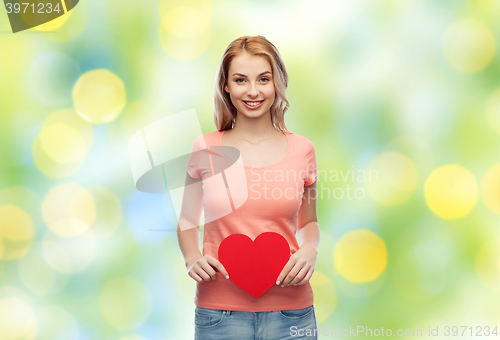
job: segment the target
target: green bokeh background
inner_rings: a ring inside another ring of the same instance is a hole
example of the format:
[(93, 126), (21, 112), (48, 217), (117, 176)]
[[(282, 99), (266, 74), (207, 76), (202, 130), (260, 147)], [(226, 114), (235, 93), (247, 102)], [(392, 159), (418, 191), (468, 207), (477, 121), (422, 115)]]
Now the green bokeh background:
[[(213, 132), (213, 91), (216, 69), (229, 42), (243, 35), (265, 35), (280, 51), (290, 76), (287, 97), (291, 105), (284, 118), (289, 131), (309, 138), (315, 146), (319, 174), (317, 187), (331, 189), (360, 188), (366, 195), (361, 199), (337, 198), (325, 192), (317, 202), (321, 241), (314, 277), (315, 303), (320, 329), (332, 330), (359, 326), (397, 330), (421, 328), (426, 338), (429, 329), (438, 327), (442, 338), (446, 326), (466, 326), (485, 335), (484, 327), (500, 326), (500, 256), (499, 179), (483, 184), (487, 170), (499, 162), (500, 118), (488, 119), (488, 103), (500, 85), (500, 3), (492, 0), (465, 1), (395, 0), (355, 1), (177, 1), (83, 0), (70, 12), (61, 27), (51, 31), (29, 30), (12, 35), (6, 12), (0, 13), (0, 206), (19, 206), (29, 217), (35, 233), (30, 241), (13, 243), (0, 231), (3, 255), (0, 259), (0, 317), (0, 339), (193, 339), (194, 329), (194, 306), (195, 282), (187, 275), (175, 232), (176, 217), (168, 195), (142, 193), (135, 189), (127, 153), (128, 138), (144, 126), (173, 113), (195, 108), (203, 132)], [(126, 105), (113, 121), (92, 125), (92, 144), (78, 170), (68, 176), (53, 178), (39, 169), (33, 159), (32, 145), (46, 118), (56, 111), (74, 108), (71, 90), (81, 75), (97, 69), (106, 69), (121, 79), (126, 89)], [(105, 187), (120, 203), (100, 212), (100, 225), (119, 223), (113, 233), (93, 241), (60, 237), (51, 231), (43, 214), (43, 204), (52, 188), (73, 182), (84, 188)], [(416, 185), (406, 198), (384, 205), (363, 181), (333, 180), (326, 174), (366, 169), (378, 155), (394, 150), (414, 164)], [(424, 190), (426, 180), (437, 167), (456, 163), (468, 171), (478, 189), (476, 203), (460, 218), (444, 218), (431, 209)], [(354, 283), (335, 265), (334, 252), (339, 240), (349, 232), (366, 229), (379, 236), (387, 249), (387, 263), (374, 280)], [(470, 20), (493, 36), (493, 54), (483, 67), (467, 73), (452, 63), (465, 54), (465, 65), (474, 65), (487, 53), (477, 35), (455, 34), (453, 50), (446, 43), (446, 32), (461, 20)], [(55, 256), (88, 263), (83, 270), (65, 273), (46, 256), (53, 249), (65, 248)], [(480, 189), (496, 184), (497, 210), (487, 205)], [(161, 26), (162, 19), (172, 21), (168, 32)], [(11, 221), (4, 218), (0, 225), (6, 231)], [(7, 258), (21, 248), (23, 256)], [(498, 105), (489, 114), (500, 117)]]

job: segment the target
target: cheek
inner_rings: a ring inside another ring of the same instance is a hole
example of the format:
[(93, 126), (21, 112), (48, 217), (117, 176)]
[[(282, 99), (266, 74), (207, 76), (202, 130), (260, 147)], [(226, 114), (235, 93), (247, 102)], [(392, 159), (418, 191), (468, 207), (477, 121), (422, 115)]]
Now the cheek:
[(274, 84), (268, 84), (271, 86), (267, 86), (264, 91), (266, 97), (271, 98), (269, 97), (274, 97), (275, 93), (275, 89)]
[(240, 89), (236, 88), (237, 89), (232, 88), (234, 89), (231, 89), (231, 98), (234, 100), (241, 100), (241, 97), (242, 99), (244, 95), (244, 91)]
[(273, 99), (275, 96), (275, 91), (273, 87), (272, 89), (266, 90), (265, 95), (265, 97), (269, 99)]

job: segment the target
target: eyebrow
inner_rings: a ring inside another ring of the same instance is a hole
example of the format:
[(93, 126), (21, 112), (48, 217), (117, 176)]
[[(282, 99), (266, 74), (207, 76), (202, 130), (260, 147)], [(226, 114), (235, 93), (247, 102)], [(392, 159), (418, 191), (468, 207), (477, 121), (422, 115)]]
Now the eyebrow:
[[(269, 71), (265, 71), (261, 73), (258, 75), (258, 77), (267, 73), (272, 73)], [(239, 73), (234, 73), (233, 76), (237, 75), (245, 77), (247, 76)]]

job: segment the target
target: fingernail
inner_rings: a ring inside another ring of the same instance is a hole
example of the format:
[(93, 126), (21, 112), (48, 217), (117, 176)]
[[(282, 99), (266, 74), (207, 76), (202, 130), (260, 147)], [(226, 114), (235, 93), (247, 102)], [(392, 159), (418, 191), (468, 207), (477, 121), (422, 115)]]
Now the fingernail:
[(226, 279), (229, 279), (229, 275), (226, 275)]
[(276, 283), (278, 286), (280, 283), (279, 279)]
[(282, 287), (284, 287), (283, 283), (281, 286)]
[(296, 284), (293, 285), (296, 286), (297, 286), (297, 282)]
[(289, 284), (286, 285), (289, 286)]

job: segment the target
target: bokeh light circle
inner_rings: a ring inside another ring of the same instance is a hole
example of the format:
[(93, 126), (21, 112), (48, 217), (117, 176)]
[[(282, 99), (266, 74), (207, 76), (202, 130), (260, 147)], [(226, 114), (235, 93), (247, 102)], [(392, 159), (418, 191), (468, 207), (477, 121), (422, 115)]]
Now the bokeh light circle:
[(85, 119), (89, 122), (97, 124), (104, 123), (114, 120), (120, 113), (126, 105), (126, 96), (125, 87), (121, 79), (109, 70), (103, 69), (98, 69), (84, 73), (78, 80), (73, 88), (72, 96), (76, 111)]
[(32, 307), (22, 299), (15, 297), (6, 297), (4, 298), (0, 298), (0, 332), (2, 340), (17, 340), (21, 339), (26, 340), (30, 340), (35, 339), (37, 332), (37, 321), (35, 313)]
[(417, 170), (417, 174), (420, 179), (420, 173), (428, 173), (434, 166), (435, 157), (433, 149), (430, 147), (429, 142), (424, 140), (423, 138), (412, 135), (401, 135), (391, 140), (386, 146), (384, 151), (395, 151), (406, 156), (413, 161)]
[(208, 47), (211, 41), (211, 33), (209, 11), (203, 11), (193, 6), (179, 6), (168, 11), (162, 15), (158, 31), (160, 44), (166, 53), (171, 57), (178, 60), (190, 60), (199, 57)]
[[(174, 36), (185, 39), (193, 38), (202, 34), (208, 28), (210, 23), (206, 13), (204, 13), (194, 7), (184, 6), (180, 6), (169, 11), (165, 14), (161, 23), (165, 30)], [(191, 23), (196, 23), (196, 25), (192, 25)]]
[(120, 199), (111, 191), (104, 187), (95, 186), (89, 187), (89, 191), (94, 199), (96, 212), (94, 221), (91, 226), (95, 239), (103, 239), (108, 238), (116, 232), (122, 223), (123, 219), (123, 213)]
[(48, 227), (56, 234), (63, 237), (72, 237), (84, 234), (90, 227), (95, 220), (96, 212), (95, 201), (91, 193), (86, 189), (75, 183), (65, 183), (57, 186), (51, 189), (43, 201), (42, 210), (44, 219)]
[(318, 325), (322, 323), (329, 319), (335, 309), (337, 305), (337, 299), (336, 290), (331, 279), (326, 275), (319, 270), (315, 270), (310, 280), (309, 281), (315, 296), (320, 298), (314, 303)]
[(470, 19), (466, 19), (454, 23), (448, 28), (443, 37), (443, 51), (446, 61), (456, 70), (462, 73), (470, 73), (477, 72), (485, 68), (491, 61), (495, 53), (495, 38), (488, 28), (478, 21)]
[(482, 179), (481, 185), (482, 197), (485, 204), (490, 210), (499, 215), (500, 215), (500, 163), (492, 166), (488, 168)]
[(83, 136), (76, 130), (65, 124), (54, 124), (41, 129), (39, 135), (41, 147), (45, 154), (58, 163), (75, 163), (83, 160), (86, 154), (87, 150)]
[(70, 237), (72, 238), (60, 237), (49, 230), (42, 236), (41, 243), (43, 255), (46, 261), (52, 268), (61, 273), (66, 274), (71, 274), (83, 271), (89, 266), (94, 259), (96, 254), (96, 250), (95, 239), (90, 230), (80, 236)]
[(22, 258), (29, 250), (33, 244), (34, 228), (31, 217), (22, 209), (15, 205), (10, 204), (0, 206), (0, 239), (2, 239), (2, 244), (0, 254), (0, 259), (7, 260)]
[(88, 16), (89, 12), (88, 8), (87, 1), (79, 1), (76, 7), (63, 15), (51, 21), (33, 28), (35, 32), (37, 31), (45, 38), (53, 42), (61, 43), (73, 40), (79, 36), (84, 31), (88, 24)]
[(20, 241), (32, 238), (34, 234), (33, 224), (29, 215), (25, 213), (22, 209), (14, 205), (4, 205), (0, 207), (0, 236), (15, 241)]
[(417, 169), (413, 161), (401, 153), (393, 151), (388, 151), (374, 157), (367, 166), (366, 171), (366, 187), (369, 193), (374, 200), (383, 205), (390, 206), (401, 204), (407, 201), (417, 188), (418, 180), (418, 174)]
[(82, 162), (72, 163), (59, 163), (55, 161), (46, 154), (41, 146), (39, 135), (33, 141), (31, 150), (34, 164), (39, 171), (48, 177), (55, 179), (65, 178), (69, 177), (73, 175), (81, 168)]
[(333, 259), (336, 269), (343, 277), (352, 282), (357, 283), (363, 283), (375, 280), (382, 272), (386, 268), (387, 262), (387, 252), (385, 242), (377, 235), (371, 231), (366, 229), (358, 229), (360, 230), (349, 231), (340, 238), (334, 248), (333, 253)]
[(52, 178), (62, 178), (71, 176), (79, 169), (83, 162), (86, 155), (93, 143), (93, 136), (92, 125), (77, 114), (75, 110), (69, 109), (63, 109), (55, 112), (49, 115), (44, 121), (39, 132), (33, 141), (32, 146), (32, 154), (35, 165), (42, 173)]
[(103, 288), (99, 296), (99, 305), (102, 316), (108, 324), (115, 328), (124, 330), (136, 328), (144, 322), (151, 312), (151, 295), (149, 289), (140, 281), (134, 277), (126, 276), (121, 277), (117, 277), (108, 281)]
[[(43, 32), (48, 32), (55, 31), (61, 28), (68, 20), (74, 13), (74, 11), (70, 11), (60, 16), (55, 19), (40, 25), (34, 27), (32, 28), (36, 31)], [(64, 9), (59, 6), (62, 13), (63, 11), (64, 13)]]
[(425, 200), (430, 210), (438, 216), (444, 219), (456, 219), (464, 217), (469, 214), (476, 204), (478, 197), (478, 190), (475, 177), (466, 169), (457, 164), (447, 164), (439, 167), (433, 170), (425, 181), (424, 188)]
[(36, 248), (32, 248), (18, 263), (18, 269), (19, 275), (23, 284), (27, 288), (33, 293), (40, 296), (45, 296), (50, 294), (54, 294), (62, 290), (68, 282), (71, 276), (55, 271), (52, 266), (49, 265), (45, 259), (43, 254)]
[(62, 307), (55, 305), (50, 305), (39, 308), (37, 311), (39, 322), (38, 339), (53, 339), (76, 340), (80, 339), (78, 322), (75, 317)]
[(491, 128), (498, 133), (500, 133), (500, 87), (492, 93), (487, 102), (486, 107), (486, 115), (487, 121)]
[(476, 256), (475, 263), (476, 272), (479, 279), (482, 284), (489, 289), (496, 292), (500, 292), (500, 240), (496, 239), (488, 242), (480, 249)]

